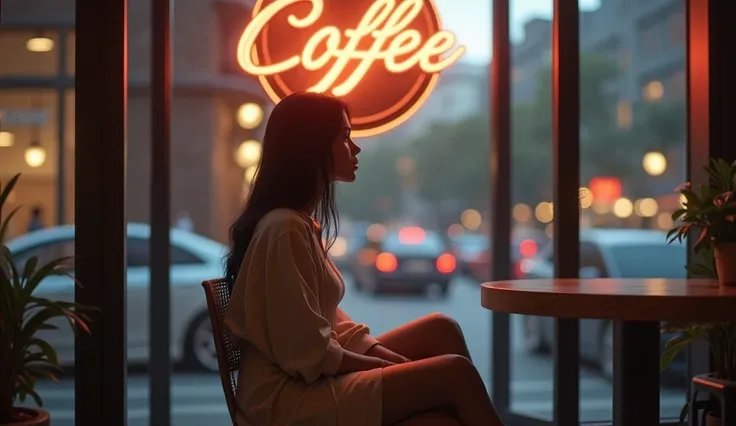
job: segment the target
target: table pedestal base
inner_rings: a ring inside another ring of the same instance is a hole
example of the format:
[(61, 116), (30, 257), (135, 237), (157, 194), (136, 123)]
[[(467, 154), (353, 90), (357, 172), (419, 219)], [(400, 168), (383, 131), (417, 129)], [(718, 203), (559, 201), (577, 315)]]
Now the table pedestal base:
[(614, 324), (614, 360), (613, 425), (618, 426), (645, 425), (658, 425), (660, 421), (660, 391), (659, 378), (660, 326), (659, 322), (617, 321)]

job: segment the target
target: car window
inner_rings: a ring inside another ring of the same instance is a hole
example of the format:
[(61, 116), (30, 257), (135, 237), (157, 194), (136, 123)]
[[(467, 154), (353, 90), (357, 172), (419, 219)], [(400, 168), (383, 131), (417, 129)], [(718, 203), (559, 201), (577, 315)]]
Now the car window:
[(397, 233), (394, 233), (387, 235), (382, 244), (383, 250), (398, 255), (407, 254), (433, 256), (443, 252), (445, 247), (443, 241), (436, 233), (430, 232), (426, 232), (425, 237), (422, 242), (415, 244), (405, 244), (401, 242)]
[[(36, 246), (14, 254), (15, 263), (16, 267), (21, 271), (27, 261), (33, 257), (38, 257), (39, 265), (43, 265), (53, 260), (64, 257), (73, 257), (75, 253), (75, 249), (74, 240), (65, 240)], [(73, 269), (74, 265), (73, 259), (70, 259), (64, 264)]]
[[(137, 238), (128, 238), (127, 243), (127, 267), (150, 267), (150, 251), (149, 240)], [(186, 250), (180, 247), (171, 245), (171, 265), (180, 265), (199, 264), (204, 262), (201, 258)]]
[(612, 259), (620, 273), (620, 278), (683, 278), (687, 275), (683, 266), (686, 262), (686, 251), (683, 246), (673, 245), (624, 245), (611, 247), (610, 252)]

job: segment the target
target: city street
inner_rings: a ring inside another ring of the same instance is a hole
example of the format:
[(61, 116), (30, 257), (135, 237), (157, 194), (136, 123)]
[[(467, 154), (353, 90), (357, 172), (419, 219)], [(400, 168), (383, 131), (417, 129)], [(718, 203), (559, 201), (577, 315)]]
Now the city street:
[[(374, 297), (357, 294), (352, 288), (352, 282), (347, 282), (348, 290), (342, 306), (356, 321), (365, 322), (372, 326), (373, 333), (378, 335), (409, 320), (434, 312), (442, 312), (456, 318), (464, 330), (475, 363), (488, 384), (490, 380), (490, 314), (479, 306), (479, 291), (475, 283), (457, 279), (447, 299), (431, 299), (418, 296), (390, 296)], [(512, 408), (517, 412), (550, 418), (552, 414), (552, 401), (553, 391), (551, 358), (527, 355), (522, 351), (519, 321), (515, 317), (512, 333)], [(206, 422), (210, 424), (227, 424), (228, 418), (219, 378), (214, 374), (177, 372), (173, 379), (172, 398), (173, 424), (177, 426), (199, 425)], [(611, 420), (612, 391), (611, 383), (585, 368), (581, 375), (581, 415), (583, 421)], [(52, 426), (70, 426), (74, 425), (73, 382), (69, 377), (61, 385), (41, 384), (38, 390), (52, 416)], [(148, 426), (148, 379), (145, 373), (131, 373), (128, 383), (129, 426)], [(684, 390), (662, 390), (662, 416), (676, 417), (684, 402)]]

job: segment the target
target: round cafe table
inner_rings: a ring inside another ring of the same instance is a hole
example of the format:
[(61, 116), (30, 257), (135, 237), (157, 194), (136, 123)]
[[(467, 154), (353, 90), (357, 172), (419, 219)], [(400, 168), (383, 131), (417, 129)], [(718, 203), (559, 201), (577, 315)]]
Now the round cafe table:
[(712, 322), (736, 320), (736, 288), (719, 287), (717, 281), (704, 279), (623, 279), (610, 278), (606, 279), (541, 279), (500, 281), (483, 283), (481, 289), (482, 307), (499, 312), (560, 318), (614, 320), (615, 331), (614, 338), (620, 341), (621, 355), (614, 371), (614, 425), (622, 426), (659, 424), (659, 330), (661, 321), (693, 321)]

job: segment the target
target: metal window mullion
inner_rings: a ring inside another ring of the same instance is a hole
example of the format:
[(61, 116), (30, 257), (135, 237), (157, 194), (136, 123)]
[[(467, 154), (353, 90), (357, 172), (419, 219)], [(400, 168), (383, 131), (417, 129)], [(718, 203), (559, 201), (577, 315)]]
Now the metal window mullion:
[[(579, 79), (579, 6), (577, 0), (554, 0), (552, 47), (553, 131), (554, 226), (554, 236), (555, 276), (561, 278), (576, 278), (579, 272), (579, 171), (580, 167), (579, 142), (580, 112)], [(554, 420), (556, 425), (567, 426), (579, 424), (579, 319), (555, 319), (554, 367)]]

